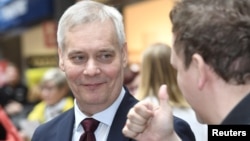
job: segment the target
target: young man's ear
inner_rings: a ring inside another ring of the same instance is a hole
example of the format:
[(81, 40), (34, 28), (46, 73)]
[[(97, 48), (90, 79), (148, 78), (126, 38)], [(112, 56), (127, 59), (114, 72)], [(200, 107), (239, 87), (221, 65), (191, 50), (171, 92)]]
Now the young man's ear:
[(195, 53), (192, 57), (192, 60), (194, 64), (192, 64), (196, 67), (194, 68), (198, 70), (196, 71), (197, 75), (197, 79), (198, 79), (197, 81), (199, 90), (200, 89), (202, 89), (206, 83), (208, 75), (207, 74), (207, 68), (206, 64), (204, 60), (200, 54)]

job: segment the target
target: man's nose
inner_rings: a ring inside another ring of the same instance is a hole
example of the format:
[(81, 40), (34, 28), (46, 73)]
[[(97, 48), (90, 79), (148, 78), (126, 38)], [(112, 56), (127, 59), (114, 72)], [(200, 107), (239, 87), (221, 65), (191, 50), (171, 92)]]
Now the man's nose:
[(92, 60), (88, 60), (88, 61), (85, 66), (83, 73), (86, 75), (93, 76), (100, 73), (101, 70), (100, 69), (96, 61)]

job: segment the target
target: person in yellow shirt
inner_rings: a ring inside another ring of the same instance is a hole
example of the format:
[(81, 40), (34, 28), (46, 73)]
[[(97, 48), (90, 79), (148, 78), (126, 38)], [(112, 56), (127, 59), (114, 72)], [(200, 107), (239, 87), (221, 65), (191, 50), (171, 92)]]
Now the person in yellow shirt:
[(41, 93), (41, 97), (42, 101), (36, 105), (33, 109), (28, 115), (27, 119), (31, 121), (38, 121), (39, 123), (43, 123), (48, 121), (52, 119), (62, 113), (73, 107), (73, 97), (68, 93), (70, 92), (65, 76), (64, 72), (57, 68), (52, 68), (45, 72), (40, 84)]

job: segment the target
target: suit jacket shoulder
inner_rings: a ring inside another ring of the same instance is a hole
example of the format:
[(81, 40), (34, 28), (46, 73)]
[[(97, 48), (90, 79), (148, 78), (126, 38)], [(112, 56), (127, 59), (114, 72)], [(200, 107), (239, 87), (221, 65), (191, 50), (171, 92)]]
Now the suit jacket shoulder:
[(232, 110), (227, 116), (221, 124), (225, 125), (230, 124), (242, 124), (246, 125), (244, 124), (250, 125), (250, 110), (247, 108), (245, 108), (250, 106), (250, 93), (242, 99)]
[(72, 137), (72, 133), (74, 124), (74, 110), (72, 107), (71, 109), (63, 113), (57, 117), (48, 122), (45, 123), (41, 125), (36, 129), (34, 134), (32, 138), (32, 141), (70, 141)]
[(175, 116), (174, 117), (174, 128), (179, 137), (183, 140), (181, 141), (196, 141), (194, 134), (189, 124), (184, 120)]

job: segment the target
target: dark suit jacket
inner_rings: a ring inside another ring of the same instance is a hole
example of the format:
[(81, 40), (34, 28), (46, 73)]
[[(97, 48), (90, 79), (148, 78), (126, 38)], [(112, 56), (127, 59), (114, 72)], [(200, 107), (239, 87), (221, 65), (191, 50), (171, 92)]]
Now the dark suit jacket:
[[(71, 141), (72, 139), (72, 134), (74, 122), (74, 110), (73, 108), (68, 111), (64, 113), (52, 120), (38, 127), (35, 132), (32, 138), (32, 141)], [(107, 141), (133, 141), (133, 140), (125, 137), (122, 133), (122, 129), (124, 126), (127, 118), (127, 114), (130, 108), (134, 106), (138, 101), (126, 90), (126, 93), (118, 109), (113, 122), (111, 126)], [(195, 141), (195, 138), (193, 133), (189, 125), (183, 120), (176, 117), (174, 117), (174, 126), (177, 133), (182, 139), (184, 141)]]
[(250, 107), (250, 93), (238, 103), (227, 116), (221, 124), (224, 125), (229, 125), (227, 124), (234, 125), (240, 125), (238, 124), (242, 125), (243, 124), (250, 125), (250, 110), (246, 107)]

